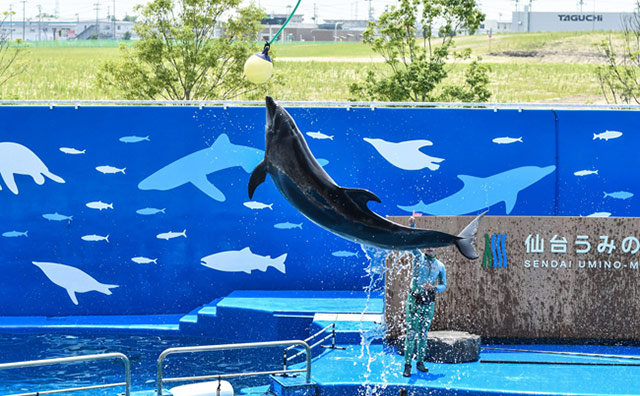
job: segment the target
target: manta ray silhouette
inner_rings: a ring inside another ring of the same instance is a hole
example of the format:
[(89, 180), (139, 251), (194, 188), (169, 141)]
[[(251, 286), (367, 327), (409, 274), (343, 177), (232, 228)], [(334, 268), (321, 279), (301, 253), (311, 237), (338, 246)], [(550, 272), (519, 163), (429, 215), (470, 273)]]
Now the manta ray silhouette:
[(385, 249), (409, 250), (417, 248), (440, 247), (455, 244), (464, 256), (471, 259), (478, 257), (473, 244), (480, 219), (484, 214), (477, 217), (457, 236), (437, 231), (411, 228), (389, 221), (371, 211), (367, 206), (368, 201), (380, 202), (379, 198), (369, 190), (344, 188), (337, 185), (320, 165), (312, 154), (302, 134), (289, 114), (271, 98), (267, 96), (266, 101), (267, 116), (266, 135), (266, 149), (264, 159), (253, 171), (248, 186), (249, 197), (252, 198), (256, 189), (266, 178), (268, 173), (284, 197), (305, 216), (318, 225), (348, 240)]

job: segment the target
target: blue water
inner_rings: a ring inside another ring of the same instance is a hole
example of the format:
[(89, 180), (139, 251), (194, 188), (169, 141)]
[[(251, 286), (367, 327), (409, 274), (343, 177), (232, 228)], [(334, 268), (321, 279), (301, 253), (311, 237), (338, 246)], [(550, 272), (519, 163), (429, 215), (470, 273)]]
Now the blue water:
[[(155, 383), (158, 355), (167, 348), (185, 346), (222, 344), (228, 342), (207, 338), (197, 338), (170, 336), (142, 336), (110, 335), (98, 336), (47, 334), (35, 335), (14, 335), (0, 334), (0, 363), (53, 358), (113, 352), (119, 352), (128, 356), (131, 362), (132, 382), (132, 391), (155, 389)], [(30, 392), (109, 383), (124, 382), (124, 366), (119, 359), (104, 361), (54, 365), (36, 368), (0, 370), (0, 394), (4, 395), (16, 393)], [(178, 355), (172, 355), (165, 359), (163, 377), (170, 377), (273, 370), (282, 369), (282, 348), (267, 348), (263, 349), (239, 350)], [(229, 379), (236, 391), (244, 387), (250, 387), (268, 384), (270, 379), (266, 376), (245, 378)], [(85, 391), (76, 394), (96, 396), (116, 395), (125, 391), (123, 386), (103, 390)], [(173, 383), (163, 383), (165, 390), (179, 384)]]

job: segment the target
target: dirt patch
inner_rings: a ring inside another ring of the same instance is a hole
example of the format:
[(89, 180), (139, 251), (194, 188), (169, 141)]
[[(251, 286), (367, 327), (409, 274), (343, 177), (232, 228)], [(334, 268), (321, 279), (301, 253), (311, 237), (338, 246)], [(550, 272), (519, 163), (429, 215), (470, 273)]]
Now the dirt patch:
[(511, 59), (515, 60), (519, 59), (543, 63), (561, 63), (584, 64), (602, 64), (606, 62), (606, 55), (595, 52), (555, 51), (531, 50), (526, 51), (509, 51), (493, 52), (483, 57), (488, 61), (493, 58)]

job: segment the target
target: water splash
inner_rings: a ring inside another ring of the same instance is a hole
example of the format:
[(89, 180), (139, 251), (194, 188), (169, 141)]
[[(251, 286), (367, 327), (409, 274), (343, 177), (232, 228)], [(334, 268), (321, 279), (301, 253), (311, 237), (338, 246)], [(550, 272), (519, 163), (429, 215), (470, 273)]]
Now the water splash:
[[(383, 341), (388, 329), (384, 319), (384, 309), (381, 322), (371, 326), (364, 326), (366, 314), (369, 308), (371, 296), (380, 293), (384, 294), (386, 277), (392, 277), (399, 273), (396, 269), (403, 269), (406, 256), (411, 255), (407, 252), (395, 252), (364, 245), (360, 245), (368, 263), (364, 277), (369, 277), (369, 283), (364, 289), (367, 296), (367, 302), (361, 314), (361, 340), (360, 344), (361, 348), (359, 360), (366, 359), (366, 370), (360, 394), (367, 396), (378, 394), (384, 391), (387, 387), (391, 376), (397, 379), (398, 373), (394, 368), (393, 360), (390, 354), (394, 352), (384, 349), (378, 353), (373, 353), (370, 348), (371, 344), (378, 340)], [(376, 374), (374, 381), (369, 380), (373, 373), (372, 365), (377, 361), (385, 369)], [(387, 260), (393, 260), (392, 271), (387, 271)]]

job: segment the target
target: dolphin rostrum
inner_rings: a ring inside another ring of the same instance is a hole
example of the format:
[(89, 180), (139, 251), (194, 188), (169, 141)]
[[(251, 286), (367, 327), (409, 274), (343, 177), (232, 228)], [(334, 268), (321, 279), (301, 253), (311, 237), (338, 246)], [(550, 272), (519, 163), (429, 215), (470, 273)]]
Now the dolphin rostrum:
[(267, 116), (266, 127), (266, 147), (264, 160), (254, 169), (247, 188), (251, 199), (256, 189), (266, 178), (269, 174), (280, 192), (294, 207), (316, 224), (348, 240), (385, 249), (410, 250), (418, 248), (441, 247), (455, 244), (463, 255), (471, 260), (478, 257), (473, 244), (480, 219), (484, 214), (479, 215), (458, 236), (432, 230), (410, 228), (387, 220), (371, 211), (367, 206), (368, 201), (382, 202), (373, 192), (361, 189), (339, 187), (317, 162), (291, 116), (268, 95), (266, 101)]

